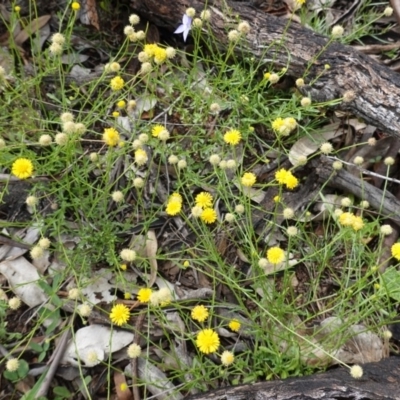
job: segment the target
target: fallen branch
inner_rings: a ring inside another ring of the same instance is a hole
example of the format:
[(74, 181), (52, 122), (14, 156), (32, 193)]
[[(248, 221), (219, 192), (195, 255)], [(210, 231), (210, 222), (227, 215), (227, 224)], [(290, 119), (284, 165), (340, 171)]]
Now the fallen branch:
[(400, 393), (399, 386), (400, 374), (399, 357), (390, 357), (379, 362), (366, 364), (362, 366), (364, 373), (361, 379), (352, 378), (347, 368), (342, 368), (311, 376), (251, 384), (224, 388), (193, 396), (186, 397), (185, 400), (311, 400), (315, 399), (334, 400), (400, 400)]

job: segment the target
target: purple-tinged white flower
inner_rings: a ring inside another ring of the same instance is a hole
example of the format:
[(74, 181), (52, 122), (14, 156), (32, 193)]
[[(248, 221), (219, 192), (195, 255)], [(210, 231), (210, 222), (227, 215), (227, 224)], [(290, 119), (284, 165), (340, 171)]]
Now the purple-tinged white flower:
[(186, 42), (187, 37), (191, 28), (192, 20), (192, 18), (191, 18), (185, 14), (184, 13), (182, 20), (182, 24), (174, 31), (174, 35), (175, 34), (183, 33), (183, 37), (185, 42)]

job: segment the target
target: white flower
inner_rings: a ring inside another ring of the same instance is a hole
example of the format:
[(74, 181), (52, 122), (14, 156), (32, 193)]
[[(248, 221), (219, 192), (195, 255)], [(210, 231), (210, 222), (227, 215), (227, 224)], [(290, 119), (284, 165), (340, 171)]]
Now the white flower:
[(179, 160), (179, 158), (175, 155), (170, 155), (168, 158), (168, 163), (172, 165), (177, 164)]
[(228, 37), (229, 41), (234, 42), (235, 42), (239, 39), (240, 35), (238, 31), (236, 30), (232, 30), (228, 33)]
[(128, 249), (127, 248), (122, 250), (121, 249), (120, 255), (121, 259), (125, 261), (131, 262), (135, 260), (136, 258), (136, 253), (134, 250)]
[(248, 22), (247, 21), (243, 21), (239, 23), (237, 29), (240, 33), (244, 34), (248, 34), (250, 31), (250, 26)]
[(221, 159), (219, 155), (218, 154), (214, 154), (210, 156), (209, 161), (212, 165), (218, 165), (220, 163)]
[(190, 18), (186, 13), (183, 16), (182, 20), (182, 24), (174, 31), (174, 35), (175, 34), (183, 33), (183, 37), (185, 42), (186, 42), (187, 37), (191, 28), (192, 20), (191, 16)]
[(112, 197), (113, 201), (119, 203), (117, 202), (122, 202), (124, 199), (124, 194), (120, 191), (115, 191), (112, 193)]
[(350, 370), (350, 373), (352, 377), (356, 379), (361, 378), (363, 374), (363, 370), (361, 366), (357, 365), (353, 365)]
[(33, 260), (40, 258), (43, 256), (43, 249), (39, 246), (35, 246), (31, 248), (30, 255)]
[(43, 238), (39, 240), (38, 245), (43, 249), (48, 249), (50, 246), (51, 242), (48, 238), (44, 237)]
[(9, 299), (8, 303), (9, 307), (13, 310), (17, 310), (21, 305), (21, 301), (20, 298), (16, 297), (12, 297), (14, 298)]
[(135, 188), (142, 188), (144, 185), (144, 180), (142, 178), (138, 177), (137, 177), (133, 180), (133, 184)]
[(47, 146), (51, 144), (52, 142), (52, 138), (51, 136), (47, 134), (44, 134), (40, 136), (39, 140), (39, 144), (42, 146)]
[(140, 21), (140, 20), (139, 16), (135, 14), (131, 14), (129, 17), (129, 23), (132, 25), (137, 25)]
[(140, 356), (141, 352), (141, 347), (138, 345), (134, 343), (130, 345), (127, 350), (127, 353), (130, 358), (136, 358)]
[(196, 10), (192, 7), (190, 7), (186, 9), (185, 13), (188, 17), (193, 18), (195, 16), (196, 12)]
[(92, 310), (92, 306), (87, 303), (80, 304), (77, 308), (78, 313), (83, 317), (87, 317), (91, 314)]
[(364, 160), (364, 158), (360, 156), (356, 156), (353, 161), (355, 165), (359, 165), (363, 164)]
[(19, 360), (16, 358), (11, 358), (13, 359), (9, 359), (6, 364), (6, 370), (10, 372), (13, 372), (18, 370), (19, 364)]
[(333, 148), (332, 144), (328, 142), (323, 143), (320, 147), (320, 151), (324, 154), (328, 154), (332, 152)]
[(344, 32), (344, 28), (343, 27), (339, 25), (335, 25), (332, 29), (332, 37), (334, 38), (338, 38), (342, 36)]
[(384, 11), (384, 16), (389, 17), (393, 14), (393, 8), (389, 7), (386, 7)]
[(38, 200), (39, 201), (37, 197), (35, 196), (28, 196), (25, 201), (28, 206), (33, 207), (38, 204)]

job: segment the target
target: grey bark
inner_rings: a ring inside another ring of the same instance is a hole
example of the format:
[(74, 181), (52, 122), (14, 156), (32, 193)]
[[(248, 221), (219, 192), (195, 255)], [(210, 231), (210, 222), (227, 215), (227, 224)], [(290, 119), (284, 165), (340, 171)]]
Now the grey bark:
[(311, 376), (266, 382), (262, 382), (250, 385), (244, 385), (224, 388), (193, 396), (186, 397), (185, 400), (315, 400), (319, 399), (330, 400), (400, 400), (400, 357), (391, 357), (376, 363), (370, 363), (362, 365), (364, 373), (361, 379), (355, 379), (351, 377), (347, 368), (342, 368)]

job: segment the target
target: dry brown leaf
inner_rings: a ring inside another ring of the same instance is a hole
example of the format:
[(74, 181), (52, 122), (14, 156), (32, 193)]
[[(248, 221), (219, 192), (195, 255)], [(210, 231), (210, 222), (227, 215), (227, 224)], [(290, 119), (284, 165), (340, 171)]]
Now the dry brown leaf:
[[(132, 393), (128, 387), (125, 376), (123, 373), (119, 372), (115, 372), (114, 375), (114, 382), (117, 394), (117, 396), (118, 400), (131, 400), (134, 398), (133, 397)], [(125, 390), (122, 389), (124, 388)]]
[(98, 30), (100, 30), (98, 13), (97, 12), (96, 4), (96, 0), (84, 0), (81, 4), (81, 9), (79, 17), (81, 23), (85, 25), (89, 25), (93, 26)]
[(154, 229), (149, 231), (147, 235), (146, 246), (146, 253), (150, 263), (151, 271), (149, 283), (149, 287), (152, 287), (156, 279), (157, 275), (158, 267), (156, 257), (157, 252), (158, 248), (158, 244)]
[(14, 39), (15, 43), (19, 46), (23, 44), (30, 36), (40, 30), (43, 26), (47, 24), (47, 23), (51, 17), (51, 15), (44, 15), (33, 20), (21, 31), (16, 35)]
[(321, 129), (314, 132), (297, 140), (290, 150), (289, 155), (289, 159), (292, 165), (296, 165), (298, 162), (300, 156), (308, 156), (313, 153), (316, 152), (321, 145), (322, 144), (327, 141), (343, 134), (343, 130), (339, 129), (340, 123), (335, 122), (326, 126)]

